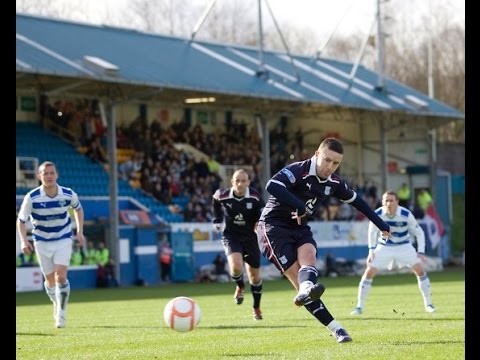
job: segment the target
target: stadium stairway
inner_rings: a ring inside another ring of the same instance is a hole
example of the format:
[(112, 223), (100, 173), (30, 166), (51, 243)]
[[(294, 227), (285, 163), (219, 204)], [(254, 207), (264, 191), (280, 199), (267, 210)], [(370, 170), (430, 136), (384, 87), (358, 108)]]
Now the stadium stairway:
[[(40, 163), (47, 161), (52, 161), (57, 165), (59, 173), (59, 183), (65, 186), (73, 188), (80, 196), (109, 196), (109, 179), (107, 174), (100, 163), (93, 162), (87, 157), (79, 152), (75, 146), (65, 141), (54, 133), (41, 127), (37, 124), (29, 122), (16, 122), (16, 157), (36, 157)], [(183, 222), (183, 216), (179, 214), (174, 214), (170, 211), (168, 206), (161, 203), (152, 196), (145, 193), (141, 189), (132, 188), (127, 180), (118, 180), (118, 195), (130, 197), (135, 199), (169, 223), (178, 222)], [(22, 187), (16, 187), (16, 195), (24, 195), (31, 189)], [(174, 199), (173, 203), (183, 208), (186, 201), (184, 198)]]

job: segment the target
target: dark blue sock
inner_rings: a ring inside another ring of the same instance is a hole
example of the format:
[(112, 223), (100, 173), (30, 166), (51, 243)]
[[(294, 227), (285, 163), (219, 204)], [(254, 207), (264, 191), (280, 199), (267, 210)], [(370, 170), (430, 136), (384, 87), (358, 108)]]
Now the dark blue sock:
[(303, 306), (326, 327), (330, 322), (334, 320), (333, 316), (330, 313), (324, 304), (321, 300), (315, 300)]
[(306, 281), (309, 281), (315, 284), (317, 283), (318, 271), (315, 266), (307, 265), (308, 266), (303, 266), (299, 269), (297, 280), (298, 278), (298, 283), (300, 284)]

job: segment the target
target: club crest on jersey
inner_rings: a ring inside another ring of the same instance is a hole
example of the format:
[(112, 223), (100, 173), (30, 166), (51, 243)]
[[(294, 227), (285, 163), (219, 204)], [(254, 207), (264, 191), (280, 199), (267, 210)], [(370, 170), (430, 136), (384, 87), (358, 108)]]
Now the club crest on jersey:
[(234, 218), (234, 224), (236, 225), (243, 226), (247, 223), (246, 222), (244, 218), (242, 213), (238, 213)]
[(250, 203), (246, 203), (246, 208), (248, 209), (252, 209), (253, 208), (252, 203), (248, 202)]
[(324, 194), (326, 195), (330, 195), (331, 188), (330, 186), (326, 186), (325, 189)]
[(306, 205), (306, 213), (309, 215), (313, 215), (315, 207), (316, 201), (317, 203), (317, 198), (313, 198), (308, 200), (305, 205)]
[(281, 170), (282, 173), (285, 174), (290, 182), (293, 183), (297, 180), (296, 179), (293, 173), (289, 170), (284, 168), (284, 169)]
[(59, 205), (63, 207), (64, 206), (66, 206), (66, 201), (62, 199), (62, 200), (59, 201)]

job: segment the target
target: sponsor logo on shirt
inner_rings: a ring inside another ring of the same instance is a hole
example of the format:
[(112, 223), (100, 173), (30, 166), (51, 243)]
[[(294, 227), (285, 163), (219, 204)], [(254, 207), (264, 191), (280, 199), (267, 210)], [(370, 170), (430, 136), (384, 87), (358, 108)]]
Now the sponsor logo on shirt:
[(293, 173), (289, 170), (285, 168), (280, 171), (284, 174), (285, 174), (290, 182), (293, 183), (297, 180), (296, 179)]

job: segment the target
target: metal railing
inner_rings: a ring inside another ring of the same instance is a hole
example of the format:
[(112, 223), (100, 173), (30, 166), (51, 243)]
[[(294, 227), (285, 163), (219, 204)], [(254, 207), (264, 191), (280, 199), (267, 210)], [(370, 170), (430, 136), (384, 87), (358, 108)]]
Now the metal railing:
[(37, 171), (39, 162), (38, 158), (34, 157), (16, 157), (16, 187), (21, 187), (32, 188), (37, 187), (39, 183), (37, 177)]

